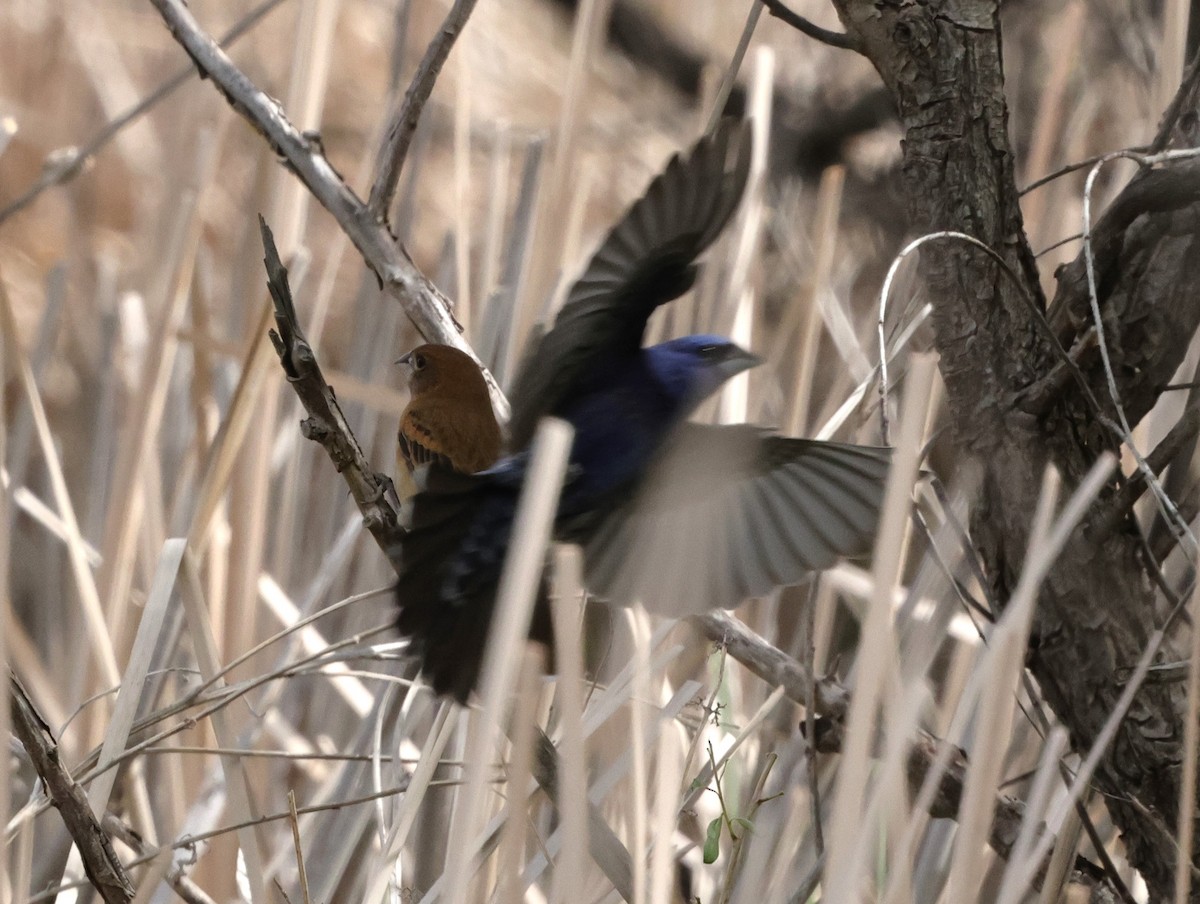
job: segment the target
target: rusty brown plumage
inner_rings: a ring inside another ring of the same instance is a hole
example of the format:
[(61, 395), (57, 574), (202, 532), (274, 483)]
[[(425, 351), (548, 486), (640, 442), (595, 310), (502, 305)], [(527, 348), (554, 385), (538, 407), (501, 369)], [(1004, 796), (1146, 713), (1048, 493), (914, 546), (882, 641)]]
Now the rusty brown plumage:
[(502, 445), (502, 433), (493, 411), (487, 384), (477, 363), (466, 354), (450, 346), (424, 344), (398, 360), (407, 368), (411, 398), (401, 417), (398, 433), (397, 484), (401, 499), (406, 500), (416, 493), (414, 471), (423, 465), (438, 464), (460, 473), (473, 473), (486, 469), (498, 459)]

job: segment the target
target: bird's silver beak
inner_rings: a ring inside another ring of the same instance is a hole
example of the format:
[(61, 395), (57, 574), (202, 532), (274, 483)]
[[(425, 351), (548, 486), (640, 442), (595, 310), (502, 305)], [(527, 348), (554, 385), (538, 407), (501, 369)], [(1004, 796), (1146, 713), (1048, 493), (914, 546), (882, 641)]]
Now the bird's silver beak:
[(729, 354), (719, 365), (721, 372), (728, 378), (758, 366), (763, 363), (764, 359), (740, 347), (734, 347)]
[(410, 351), (399, 358), (395, 360), (394, 365), (406, 365), (410, 364), (412, 352)]

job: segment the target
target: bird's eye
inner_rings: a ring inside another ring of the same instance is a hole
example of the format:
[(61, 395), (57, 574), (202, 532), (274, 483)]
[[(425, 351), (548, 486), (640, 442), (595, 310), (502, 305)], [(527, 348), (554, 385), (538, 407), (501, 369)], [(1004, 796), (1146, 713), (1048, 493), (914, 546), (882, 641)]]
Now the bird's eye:
[(715, 356), (720, 351), (721, 347), (717, 345), (705, 345), (700, 348), (699, 351), (702, 356), (709, 357)]
[(420, 370), (424, 368), (426, 364), (426, 360), (424, 356), (419, 354), (414, 356), (413, 361), (414, 370)]

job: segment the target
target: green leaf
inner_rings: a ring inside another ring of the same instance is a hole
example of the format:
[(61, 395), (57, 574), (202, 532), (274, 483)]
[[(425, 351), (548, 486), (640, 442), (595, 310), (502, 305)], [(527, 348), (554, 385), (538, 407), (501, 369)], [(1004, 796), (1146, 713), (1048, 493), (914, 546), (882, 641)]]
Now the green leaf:
[(722, 817), (718, 816), (711, 821), (707, 828), (705, 841), (703, 849), (703, 862), (706, 864), (711, 864), (715, 862), (719, 856), (720, 840), (722, 821)]
[(751, 832), (753, 831), (754, 827), (753, 823), (749, 820), (743, 817), (735, 817), (730, 821), (734, 824)]

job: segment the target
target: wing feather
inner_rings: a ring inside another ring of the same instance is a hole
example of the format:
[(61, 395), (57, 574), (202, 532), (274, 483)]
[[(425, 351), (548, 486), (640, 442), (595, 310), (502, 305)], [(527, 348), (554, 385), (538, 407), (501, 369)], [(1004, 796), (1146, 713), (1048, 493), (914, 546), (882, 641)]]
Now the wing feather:
[(684, 615), (716, 608), (731, 608), (778, 585), (794, 584), (810, 572), (831, 566), (839, 557), (861, 555), (871, 550), (890, 460), (889, 449), (782, 438), (748, 426), (719, 427), (684, 424), (672, 436), (639, 494), (618, 507), (586, 540), (586, 575), (590, 590), (619, 604), (639, 599), (649, 608), (664, 614)]
[(640, 347), (648, 318), (656, 307), (686, 292), (695, 280), (695, 260), (717, 237), (738, 205), (747, 180), (750, 157), (750, 131), (746, 123), (727, 119), (710, 135), (701, 139), (687, 155), (676, 155), (608, 235), (570, 291), (552, 329), (541, 337), (535, 350), (527, 355), (510, 395), (514, 402), (510, 431), (513, 449), (525, 448), (531, 440), (539, 418), (555, 411), (557, 405), (576, 390), (580, 376), (591, 371), (598, 357), (633, 353)]

